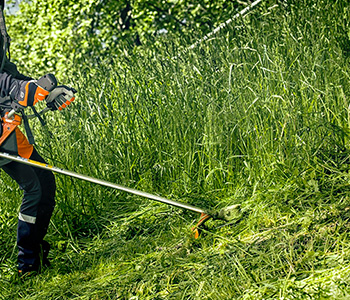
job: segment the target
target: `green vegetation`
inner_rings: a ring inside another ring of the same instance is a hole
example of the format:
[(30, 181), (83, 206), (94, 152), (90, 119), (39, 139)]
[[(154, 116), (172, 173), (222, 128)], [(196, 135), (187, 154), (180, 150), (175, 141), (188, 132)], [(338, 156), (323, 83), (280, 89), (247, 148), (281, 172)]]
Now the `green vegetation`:
[[(39, 123), (34, 123), (37, 145), (44, 157), (54, 165), (206, 208), (220, 208), (235, 204), (241, 204), (243, 218), (232, 225), (220, 221), (208, 221), (206, 229), (198, 240), (193, 239), (190, 229), (198, 219), (198, 215), (106, 188), (58, 175), (57, 205), (47, 239), (53, 244), (52, 257), (53, 268), (23, 282), (15, 279), (15, 235), (20, 192), (12, 181), (2, 172), (0, 204), (0, 299), (293, 299), (349, 299), (350, 260), (349, 150), (350, 10), (344, 1), (308, 1), (304, 0), (263, 4), (192, 51), (182, 51), (196, 40), (189, 37), (177, 37), (171, 33), (134, 48), (123, 48), (103, 56), (66, 59), (70, 68), (59, 73), (63, 80), (76, 87), (79, 92), (76, 102), (64, 112), (45, 115), (49, 126), (42, 129)], [(17, 44), (19, 50), (12, 49), (13, 56), (24, 53), (25, 45)]]
[(97, 1), (87, 0), (22, 0), (20, 13), (8, 16), (9, 31), (13, 33), (13, 47), (16, 51), (16, 58), (27, 72), (45, 73), (49, 69), (59, 76), (64, 73), (70, 68), (76, 69), (83, 61), (86, 66), (86, 56), (96, 56), (98, 63), (103, 57), (120, 55), (137, 45), (146, 44), (167, 32), (177, 37), (200, 37), (214, 27), (230, 18), (249, 3), (221, 0), (210, 1), (206, 0), (187, 0), (175, 1), (153, 0), (101, 0)]

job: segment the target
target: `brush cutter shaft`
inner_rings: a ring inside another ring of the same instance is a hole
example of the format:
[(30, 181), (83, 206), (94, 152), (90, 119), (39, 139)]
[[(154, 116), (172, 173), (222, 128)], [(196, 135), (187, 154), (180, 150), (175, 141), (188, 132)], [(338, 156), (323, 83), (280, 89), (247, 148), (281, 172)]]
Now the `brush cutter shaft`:
[(13, 156), (9, 154), (0, 152), (0, 157), (35, 167), (51, 171), (90, 182), (109, 187), (130, 193), (136, 195), (150, 199), (170, 205), (192, 211), (206, 214), (207, 212), (200, 208), (187, 204), (178, 202), (171, 200), (155, 195), (149, 193), (126, 187), (106, 181), (98, 179), (88, 176), (77, 173), (46, 164), (35, 161), (17, 156)]

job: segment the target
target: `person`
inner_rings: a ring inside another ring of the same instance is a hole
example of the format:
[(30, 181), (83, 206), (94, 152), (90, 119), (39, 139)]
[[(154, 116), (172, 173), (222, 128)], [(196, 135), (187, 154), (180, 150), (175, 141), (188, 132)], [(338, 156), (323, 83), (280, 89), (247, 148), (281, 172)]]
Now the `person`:
[[(47, 106), (52, 110), (62, 109), (71, 103), (74, 99), (75, 90), (67, 86), (57, 86), (56, 78), (52, 74), (44, 75), (45, 79), (50, 79), (54, 89), (40, 86), (39, 82), (19, 72), (16, 65), (9, 58), (9, 37), (7, 33), (3, 14), (4, 6), (4, 0), (0, 0), (0, 27), (1, 31), (0, 50), (0, 112), (1, 116), (0, 131), (0, 151), (45, 163), (45, 162), (28, 138), (29, 129), (27, 132), (27, 138), (17, 126), (25, 116), (24, 111), (49, 97), (51, 91), (54, 97)], [(55, 178), (52, 172), (0, 158), (0, 168), (6, 172), (19, 186), (23, 191), (23, 197), (18, 217), (17, 236), (18, 258), (18, 274), (22, 276), (37, 273), (45, 266), (49, 265), (48, 255), (50, 248), (50, 244), (44, 240), (55, 205), (55, 195), (56, 187)], [(15, 109), (17, 113), (10, 117), (9, 113)], [(24, 122), (27, 130), (29, 124)]]

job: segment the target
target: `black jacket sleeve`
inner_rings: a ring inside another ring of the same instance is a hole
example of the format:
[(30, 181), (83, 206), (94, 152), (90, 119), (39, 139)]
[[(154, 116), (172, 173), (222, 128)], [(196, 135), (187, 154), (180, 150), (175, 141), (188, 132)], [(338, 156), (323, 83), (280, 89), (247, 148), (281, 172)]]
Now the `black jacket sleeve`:
[(16, 65), (12, 62), (11, 62), (6, 59), (3, 71), (4, 72), (8, 74), (12, 75), (13, 78), (21, 80), (32, 80), (32, 78), (24, 75), (19, 72)]
[(7, 57), (5, 63), (3, 70), (0, 74), (0, 97), (3, 98), (9, 95), (10, 90), (11, 80), (15, 79), (19, 80), (23, 80), (27, 81), (33, 79), (20, 73), (17, 68), (15, 64), (7, 60)]
[[(11, 80), (22, 80), (27, 81), (33, 79), (29, 77), (24, 75), (19, 72), (16, 65), (12, 62), (10, 62), (6, 55), (4, 47), (4, 39), (2, 34), (0, 34), (0, 66), (2, 63), (4, 58), (4, 66), (0, 74), (0, 97), (3, 98), (7, 97), (9, 95), (10, 91)], [(0, 1), (0, 9), (4, 9), (1, 6), (1, 0)]]

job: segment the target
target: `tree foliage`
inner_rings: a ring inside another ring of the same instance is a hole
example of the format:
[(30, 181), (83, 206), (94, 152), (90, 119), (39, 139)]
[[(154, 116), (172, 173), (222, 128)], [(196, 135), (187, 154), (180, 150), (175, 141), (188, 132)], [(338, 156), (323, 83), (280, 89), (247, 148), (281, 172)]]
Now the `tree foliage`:
[(87, 0), (57, 0), (53, 1), (35, 0), (25, 0), (20, 3), (20, 10), (15, 14), (7, 16), (7, 22), (13, 41), (12, 51), (14, 60), (27, 72), (38, 74), (49, 70), (53, 71), (66, 70), (90, 57), (99, 58), (118, 54), (121, 49), (130, 48), (143, 44), (157, 36), (167, 33), (185, 36), (194, 36), (206, 33), (219, 23), (224, 21), (233, 16), (236, 11), (249, 3), (233, 0), (229, 1), (223, 0), (197, 0), (193, 1), (185, 0), (174, 1), (170, 0), (126, 0), (122, 1), (110, 0), (101, 0), (97, 1)]

